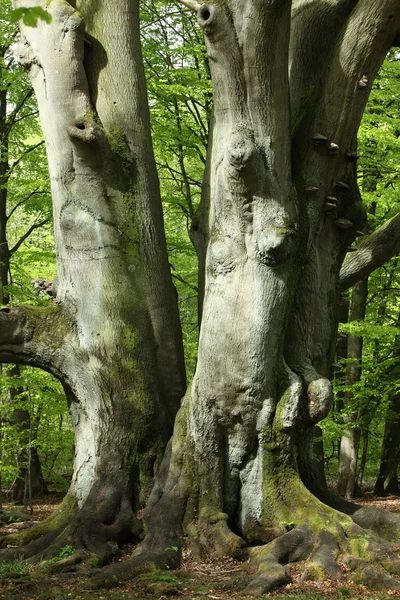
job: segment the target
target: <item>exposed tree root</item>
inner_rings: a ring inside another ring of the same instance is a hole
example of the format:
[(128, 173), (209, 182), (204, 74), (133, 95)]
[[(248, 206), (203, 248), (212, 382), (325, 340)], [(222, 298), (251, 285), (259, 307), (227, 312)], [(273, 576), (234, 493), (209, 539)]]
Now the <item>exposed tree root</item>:
[[(312, 514), (303, 520), (306, 524), (297, 526), (266, 545), (243, 549), (243, 540), (230, 531), (224, 515), (206, 528), (202, 527), (199, 520), (196, 531), (192, 531), (201, 547), (207, 542), (213, 545), (214, 551), (230, 549), (230, 553), (250, 558), (250, 565), (255, 572), (244, 591), (248, 595), (261, 595), (291, 581), (291, 565), (300, 564), (304, 581), (321, 581), (327, 578), (336, 581), (348, 581), (378, 589), (389, 589), (400, 590), (400, 561), (396, 552), (398, 545), (391, 543), (400, 539), (400, 517), (380, 509), (364, 507), (356, 512), (351, 518), (326, 507), (326, 513)], [(33, 540), (34, 529), (30, 530), (31, 540), (27, 546), (6, 551), (7, 558), (11, 558), (10, 551), (24, 556), (31, 563), (54, 557), (67, 544), (75, 548), (74, 554), (47, 567), (49, 573), (72, 570), (80, 577), (88, 577), (86, 586), (92, 589), (109, 588), (154, 569), (176, 569), (180, 566), (182, 538), (175, 532), (173, 536), (168, 522), (164, 522), (164, 535), (158, 536), (149, 534), (136, 549), (130, 559), (99, 569), (90, 567), (103, 565), (111, 557), (117, 546), (116, 542), (123, 537), (122, 531), (132, 532), (132, 518), (124, 519), (119, 512), (113, 523), (94, 526), (94, 520), (84, 522), (84, 511), (80, 511), (70, 522), (44, 534), (46, 522), (40, 525), (41, 536)], [(46, 521), (60, 525), (60, 516), (66, 512), (62, 510)], [(371, 529), (378, 530), (386, 539), (377, 536)]]
[[(370, 531), (361, 527), (355, 523), (339, 520), (335, 523), (329, 522), (325, 530), (308, 526), (300, 526), (270, 543), (250, 550), (250, 557), (256, 569), (256, 574), (246, 588), (245, 593), (251, 595), (258, 595), (266, 593), (290, 581), (289, 563), (303, 563), (303, 580), (321, 581), (328, 578), (335, 581), (347, 580), (378, 589), (400, 589), (400, 582), (391, 575), (400, 575), (400, 561), (396, 553), (392, 551), (390, 544)], [(388, 524), (397, 516), (388, 514)], [(385, 519), (381, 513), (380, 520)]]
[(3, 537), (2, 542), (8, 547), (0, 552), (0, 557), (5, 560), (10, 560), (22, 557), (30, 563), (35, 564), (42, 561), (60, 557), (60, 552), (67, 546), (76, 552), (66, 560), (61, 560), (57, 563), (59, 568), (63, 567), (66, 569), (90, 557), (93, 563), (97, 566), (105, 565), (119, 551), (118, 544), (130, 538), (138, 538), (141, 532), (141, 525), (134, 514), (131, 501), (110, 485), (93, 494), (96, 501), (89, 500), (80, 510), (72, 499), (68, 495), (57, 511), (47, 519), (36, 526), (22, 532)]

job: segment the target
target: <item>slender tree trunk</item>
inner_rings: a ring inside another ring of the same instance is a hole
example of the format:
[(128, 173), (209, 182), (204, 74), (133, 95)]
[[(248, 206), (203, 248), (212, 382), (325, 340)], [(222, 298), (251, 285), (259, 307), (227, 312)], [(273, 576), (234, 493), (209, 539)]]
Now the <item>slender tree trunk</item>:
[(400, 437), (399, 433), (400, 421), (400, 394), (392, 394), (388, 408), (382, 445), (381, 462), (378, 477), (374, 489), (374, 494), (378, 496), (386, 496), (389, 494), (399, 495), (398, 475), (397, 474), (400, 457)]
[(369, 441), (369, 422), (366, 427), (364, 423), (362, 431), (362, 452), (356, 483), (356, 485), (360, 491), (361, 490), (364, 477), (364, 474), (367, 462), (367, 457)]
[[(10, 419), (10, 423), (16, 427), (18, 432), (21, 444), (23, 448), (18, 457), (19, 469), (19, 473), (17, 478), (11, 489), (11, 497), (13, 501), (21, 503), (49, 492), (43, 477), (39, 455), (36, 448), (32, 443), (34, 440), (31, 434), (32, 430), (31, 415), (30, 411), (23, 406), (29, 402), (26, 393), (22, 388), (13, 387), (9, 387), (9, 400), (11, 404), (19, 403), (20, 407), (13, 410)], [(6, 373), (11, 377), (20, 377), (20, 367), (16, 365)]]
[[(358, 421), (361, 417), (362, 409), (357, 407), (355, 411), (351, 410), (354, 403), (354, 394), (350, 391), (345, 394), (344, 401), (344, 405), (350, 411), (345, 420), (350, 426), (345, 429), (340, 442), (339, 461), (339, 474), (337, 490), (339, 494), (349, 499), (354, 497), (356, 490), (357, 466), (358, 448), (361, 435), (361, 430)], [(355, 336), (351, 334), (348, 335), (347, 354), (348, 362), (346, 372), (346, 384), (349, 386), (356, 384), (360, 379), (361, 375), (362, 349), (363, 342), (362, 337)], [(365, 317), (366, 305), (368, 293), (368, 279), (364, 279), (353, 287), (349, 321), (363, 321)]]
[[(389, 403), (386, 416), (384, 433), (382, 445), (380, 469), (374, 490), (374, 494), (380, 496), (385, 496), (389, 494), (399, 495), (398, 475), (397, 474), (400, 457), (400, 438), (399, 434), (400, 416), (400, 394), (394, 391), (389, 398)], [(400, 339), (396, 337), (393, 350), (393, 357), (398, 360), (400, 356)], [(393, 381), (397, 381), (399, 376), (398, 362), (392, 370), (387, 374)]]
[(324, 451), (323, 432), (320, 427), (316, 426), (314, 430), (313, 461), (316, 474), (319, 481), (322, 486), (327, 487), (324, 463)]
[[(8, 185), (10, 174), (9, 149), (11, 131), (8, 119), (8, 112), (11, 107), (8, 98), (8, 89), (0, 90), (0, 305), (8, 305), (10, 301), (9, 284), (11, 254), (9, 248), (7, 231), (8, 217), (7, 213)], [(12, 499), (22, 503), (24, 496), (27, 483), (33, 496), (45, 493), (47, 489), (42, 475), (39, 454), (35, 451), (28, 455), (31, 462), (27, 470), (27, 454), (21, 455), (19, 461), (21, 465), (20, 472), (12, 491)], [(15, 424), (20, 433), (29, 428), (30, 416), (28, 411), (16, 409), (11, 416), (11, 422)], [(19, 394), (21, 390), (9, 388), (9, 401), (13, 402), (15, 396)], [(8, 371), (9, 376), (19, 376), (19, 368), (16, 364), (12, 371)], [(27, 471), (30, 473), (30, 481), (25, 480)], [(27, 444), (26, 436), (23, 436), (23, 443)]]

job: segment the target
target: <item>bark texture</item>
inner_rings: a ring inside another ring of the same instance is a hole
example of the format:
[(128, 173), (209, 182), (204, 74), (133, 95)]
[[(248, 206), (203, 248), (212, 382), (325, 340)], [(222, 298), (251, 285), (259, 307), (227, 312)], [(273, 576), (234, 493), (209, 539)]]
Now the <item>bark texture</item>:
[[(127, 566), (110, 569), (118, 577), (132, 573), (144, 562), (176, 566), (180, 557), (163, 549), (178, 546), (185, 531), (193, 551), (238, 554), (243, 546), (268, 543), (264, 550), (251, 553), (258, 570), (246, 593), (263, 593), (289, 580), (283, 563), (309, 558), (304, 577), (342, 577), (336, 558), (351, 551), (345, 540), (362, 534), (350, 518), (331, 509), (308, 490), (320, 493), (312, 464), (312, 434), (314, 426), (328, 414), (332, 400), (330, 377), (336, 337), (340, 269), (348, 247), (366, 220), (355, 178), (356, 135), (371, 84), (400, 24), (396, 1), (382, 5), (374, 1), (344, 2), (232, 1), (194, 5), (186, 0), (182, 3), (197, 10), (198, 22), (204, 32), (213, 83), (214, 112), (205, 183), (205, 220), (206, 250), (203, 303), (197, 369), (177, 419), (169, 457), (153, 492), (146, 511), (147, 536)], [(342, 510), (358, 511), (344, 502), (337, 501)], [(335, 501), (327, 494), (319, 494), (326, 503)], [(368, 83), (360, 87), (364, 73)]]
[[(384, 57), (400, 27), (398, 0), (329, 0), (325, 1), (239, 0), (199, 4), (193, 0), (181, 0), (184, 5), (197, 11), (198, 23), (204, 32), (214, 90), (214, 110), (204, 187), (201, 233), (204, 239), (204, 270), (199, 279), (204, 290), (197, 370), (176, 418), (174, 432), (145, 512), (146, 536), (129, 560), (112, 566), (91, 582), (95, 585), (130, 577), (147, 568), (178, 566), (183, 533), (194, 552), (243, 555), (244, 545), (266, 545), (249, 552), (257, 572), (245, 592), (259, 595), (289, 580), (285, 563), (306, 560), (304, 578), (343, 577), (337, 561), (340, 554), (360, 579), (376, 573), (369, 563), (381, 552), (379, 561), (399, 567), (390, 547), (362, 529), (371, 514), (352, 505), (353, 519), (327, 505), (335, 500), (322, 493), (313, 472), (311, 448), (314, 426), (328, 414), (332, 401), (330, 378), (336, 335), (340, 267), (365, 218), (355, 175), (356, 135), (372, 82)], [(152, 153), (147, 140), (148, 118), (142, 111), (140, 60), (131, 31), (137, 32), (137, 1), (124, 0), (117, 11), (110, 0), (75, 2), (86, 20), (90, 46), (83, 61), (82, 20), (67, 2), (54, 0), (47, 4), (54, 21), (46, 35), (29, 32), (19, 55), (31, 71), (43, 111), (54, 192), (59, 273), (57, 303), (51, 317), (63, 323), (64, 333), (51, 356), (41, 346), (36, 359), (63, 374), (79, 439), (86, 439), (85, 449), (77, 442), (76, 469), (69, 500), (79, 504), (82, 530), (88, 515), (115, 531), (133, 531), (134, 506), (128, 504), (137, 481), (132, 475), (134, 466), (143, 472), (137, 456), (154, 456), (154, 430), (167, 420), (170, 403), (162, 394), (172, 380), (164, 368), (170, 332), (161, 314), (171, 315), (167, 297), (159, 304), (157, 293), (166, 293), (166, 275), (154, 249), (164, 247), (152, 196), (146, 196), (154, 171), (146, 170)], [(27, 310), (0, 315), (8, 328), (4, 352), (39, 350), (40, 340)], [(122, 108), (127, 96), (119, 87), (126, 77), (135, 91), (137, 119), (125, 124)], [(95, 546), (105, 527), (100, 527), (84, 540), (87, 547)], [(384, 518), (378, 510), (369, 526), (381, 530)], [(400, 527), (394, 515), (387, 534), (397, 537)], [(118, 506), (118, 516), (109, 526), (109, 505)], [(74, 76), (60, 79), (56, 74), (63, 70)], [(168, 367), (173, 370), (177, 363), (172, 353)], [(66, 113), (57, 109), (64, 98)], [(81, 301), (91, 295), (91, 306)], [(148, 244), (149, 223), (154, 223)], [(344, 500), (339, 507), (350, 510)]]
[[(14, 2), (14, 6), (43, 6), (53, 18), (50, 25), (40, 21), (35, 29), (21, 26), (22, 39), (15, 53), (31, 78), (37, 98), (47, 151), (52, 191), (57, 265), (56, 301), (48, 309), (6, 309), (1, 312), (0, 360), (31, 364), (49, 371), (62, 382), (67, 396), (75, 431), (75, 461), (71, 487), (57, 515), (46, 523), (18, 538), (21, 542), (32, 541), (26, 549), (26, 555), (51, 555), (66, 543), (97, 553), (101, 559), (111, 552), (108, 544), (139, 533), (136, 511), (147, 492), (172, 429), (173, 420), (185, 388), (185, 378), (178, 312), (167, 260), (158, 182), (152, 153), (147, 102), (139, 39), (137, 0), (124, 0), (116, 11), (112, 2), (95, 3), (88, 0), (75, 3), (59, 0), (43, 1)], [(50, 327), (54, 331), (50, 345), (46, 333)], [(104, 26), (113, 21), (113, 27)]]

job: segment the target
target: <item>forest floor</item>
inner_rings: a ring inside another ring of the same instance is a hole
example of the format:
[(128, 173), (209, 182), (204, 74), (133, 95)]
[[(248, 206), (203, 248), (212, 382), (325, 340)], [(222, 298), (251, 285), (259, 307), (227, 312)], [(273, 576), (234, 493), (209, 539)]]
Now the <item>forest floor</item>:
[[(66, 580), (58, 574), (46, 572), (46, 566), (31, 568), (22, 561), (10, 563), (0, 562), (0, 600), (167, 600), (172, 597), (178, 600), (237, 600), (245, 598), (242, 591), (246, 580), (249, 576), (246, 564), (229, 559), (195, 561), (188, 552), (184, 552), (182, 565), (179, 571), (155, 571), (141, 576), (134, 580), (122, 583), (119, 587), (112, 590), (85, 591), (77, 572), (75, 578)], [(370, 600), (389, 600), (393, 598), (400, 598), (400, 592), (379, 592), (349, 583), (341, 584), (329, 580), (322, 583), (301, 581), (299, 568), (293, 567), (292, 572), (292, 583), (274, 592), (263, 596), (278, 600), (339, 600), (368, 598)], [(1, 534), (14, 532), (32, 525), (45, 518), (57, 508), (61, 500), (60, 495), (47, 495), (33, 502), (31, 520), (27, 522), (3, 525), (0, 529)], [(384, 508), (393, 512), (400, 513), (400, 497), (377, 498), (368, 493), (362, 498), (357, 498), (356, 503)], [(117, 560), (122, 561), (129, 557), (133, 546), (127, 545), (122, 549), (122, 554)], [(21, 507), (11, 507), (5, 504), (4, 509), (13, 508), (21, 511)]]

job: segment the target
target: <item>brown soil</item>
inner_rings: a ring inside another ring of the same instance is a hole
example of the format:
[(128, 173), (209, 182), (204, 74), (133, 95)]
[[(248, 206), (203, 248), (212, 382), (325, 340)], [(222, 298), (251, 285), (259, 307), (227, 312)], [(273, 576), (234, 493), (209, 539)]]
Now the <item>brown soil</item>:
[[(79, 571), (61, 575), (46, 573), (46, 569), (34, 569), (22, 575), (0, 570), (0, 600), (22, 600), (31, 598), (38, 600), (166, 600), (172, 596), (182, 600), (233, 600), (244, 597), (242, 590), (246, 581), (251, 574), (248, 564), (230, 559), (197, 561), (187, 550), (183, 555), (183, 561), (180, 570), (172, 572), (164, 571), (156, 571), (128, 582), (123, 582), (116, 590), (84, 591), (83, 584), (79, 579)], [(301, 563), (292, 567), (292, 583), (265, 596), (273, 598), (297, 597), (302, 600), (313, 600), (313, 598), (360, 598), (367, 597), (380, 600), (392, 598), (400, 598), (400, 592), (379, 593), (350, 583), (340, 584), (327, 580), (322, 583), (300, 581)], [(12, 533), (22, 528), (33, 525), (53, 512), (62, 500), (59, 495), (47, 495), (33, 502), (32, 519), (26, 523), (7, 525), (0, 528), (0, 533)], [(364, 497), (354, 500), (359, 504), (380, 507), (400, 514), (400, 498), (393, 496), (386, 498), (375, 498), (368, 492)], [(117, 561), (127, 560), (132, 551), (132, 545), (125, 544)], [(4, 504), (4, 510), (12, 507)]]

